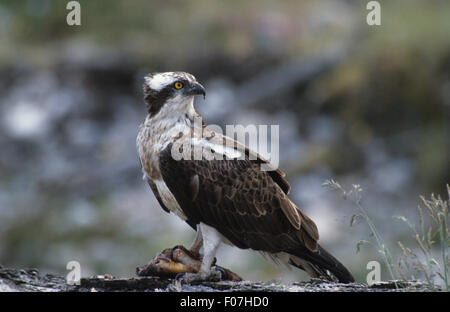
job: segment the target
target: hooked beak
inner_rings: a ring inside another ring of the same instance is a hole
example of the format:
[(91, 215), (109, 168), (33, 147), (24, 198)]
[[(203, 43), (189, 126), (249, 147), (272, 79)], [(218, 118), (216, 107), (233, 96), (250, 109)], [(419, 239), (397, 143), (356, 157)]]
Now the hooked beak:
[(191, 95), (203, 95), (204, 99), (206, 96), (206, 91), (204, 87), (199, 83), (194, 83), (187, 91), (188, 94)]

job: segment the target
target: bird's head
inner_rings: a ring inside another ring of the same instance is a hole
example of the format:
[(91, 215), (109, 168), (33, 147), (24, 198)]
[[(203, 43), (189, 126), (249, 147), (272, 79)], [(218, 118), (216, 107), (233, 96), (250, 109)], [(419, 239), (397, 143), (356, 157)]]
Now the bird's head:
[(145, 76), (145, 82), (143, 87), (144, 91), (144, 100), (147, 106), (148, 112), (151, 116), (155, 116), (164, 108), (164, 112), (177, 113), (183, 113), (193, 109), (193, 100), (195, 95), (203, 95), (205, 98), (206, 92), (203, 86), (199, 83), (193, 75), (183, 72), (165, 72), (163, 73), (151, 73)]

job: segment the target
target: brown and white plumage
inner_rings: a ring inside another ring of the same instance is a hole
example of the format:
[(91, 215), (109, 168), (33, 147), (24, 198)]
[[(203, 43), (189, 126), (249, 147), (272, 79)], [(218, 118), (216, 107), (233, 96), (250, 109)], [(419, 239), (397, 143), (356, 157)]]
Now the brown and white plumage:
[[(251, 249), (259, 251), (273, 259), (288, 263), (304, 270), (314, 277), (333, 277), (342, 282), (350, 282), (354, 279), (345, 267), (318, 244), (319, 235), (315, 223), (288, 198), (290, 187), (281, 170), (275, 168), (269, 171), (260, 169), (262, 165), (272, 166), (265, 159), (241, 144), (228, 137), (210, 130), (203, 124), (197, 125), (194, 119), (200, 117), (193, 107), (193, 99), (196, 94), (204, 94), (204, 89), (191, 74), (179, 72), (149, 74), (144, 85), (145, 100), (148, 110), (148, 115), (141, 126), (137, 140), (137, 148), (144, 174), (151, 188), (163, 209), (176, 214), (197, 231), (197, 238), (192, 247), (197, 251), (202, 245), (204, 249), (203, 263), (200, 271), (206, 274), (209, 270), (219, 244), (223, 242), (244, 249)], [(192, 156), (182, 159), (173, 157), (174, 150), (180, 152), (180, 147), (184, 149), (189, 148), (186, 155)], [(173, 84), (180, 81), (183, 87), (178, 90)], [(218, 154), (222, 156), (215, 159), (210, 157)], [(200, 156), (194, 155), (200, 148)]]

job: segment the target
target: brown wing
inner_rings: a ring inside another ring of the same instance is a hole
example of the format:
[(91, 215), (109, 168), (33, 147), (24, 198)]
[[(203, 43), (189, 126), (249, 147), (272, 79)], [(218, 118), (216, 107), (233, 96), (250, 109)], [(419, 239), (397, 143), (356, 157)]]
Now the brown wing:
[(218, 133), (211, 130), (206, 127), (202, 130), (203, 132), (203, 136), (207, 138), (212, 143), (230, 147), (239, 151), (241, 151), (246, 154), (246, 159), (255, 160), (259, 164), (265, 163), (268, 167), (273, 169), (266, 172), (270, 175), (270, 176), (279, 186), (283, 190), (285, 194), (289, 194), (290, 190), (290, 186), (285, 178), (285, 173), (281, 169), (277, 168), (265, 159), (259, 154), (251, 150), (246, 146), (231, 138)]
[(171, 155), (171, 144), (160, 155), (160, 170), (164, 181), (173, 194), (188, 219), (188, 223), (195, 224), (202, 222), (214, 227), (237, 247), (272, 252), (296, 250), (303, 249), (313, 251), (317, 249), (318, 231), (313, 221), (299, 210), (288, 198), (289, 184), (284, 180), (280, 171), (261, 171), (260, 164), (265, 161), (260, 158), (253, 160), (246, 159), (238, 160), (174, 160)]

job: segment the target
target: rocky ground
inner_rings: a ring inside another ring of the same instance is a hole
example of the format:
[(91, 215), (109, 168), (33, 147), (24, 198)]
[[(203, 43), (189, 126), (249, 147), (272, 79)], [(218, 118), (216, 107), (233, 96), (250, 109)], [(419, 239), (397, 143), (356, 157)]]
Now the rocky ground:
[(219, 292), (303, 292), (424, 292), (441, 289), (431, 288), (425, 283), (414, 281), (405, 282), (401, 281), (392, 281), (376, 283), (370, 286), (364, 283), (341, 284), (317, 279), (285, 285), (275, 282), (242, 281), (238, 282), (206, 282), (199, 284), (184, 284), (172, 279), (161, 279), (157, 277), (122, 278), (112, 277), (108, 275), (101, 275), (88, 278), (82, 278), (79, 285), (68, 285), (64, 277), (48, 274), (40, 276), (38, 269), (22, 269), (0, 268), (0, 292), (108, 292), (112, 291), (125, 292)]

